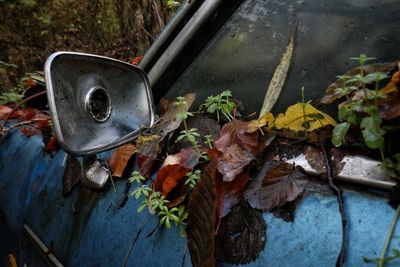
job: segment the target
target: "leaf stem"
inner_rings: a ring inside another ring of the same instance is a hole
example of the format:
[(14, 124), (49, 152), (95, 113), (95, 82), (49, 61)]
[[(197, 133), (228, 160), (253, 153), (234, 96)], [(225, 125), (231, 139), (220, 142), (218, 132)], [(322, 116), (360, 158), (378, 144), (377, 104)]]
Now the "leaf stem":
[(396, 223), (397, 225), (398, 218), (400, 214), (400, 205), (398, 205), (395, 215), (393, 219), (388, 233), (380, 256), (378, 260), (378, 267), (383, 267), (384, 265), (384, 259), (386, 255), (392, 237), (395, 229)]

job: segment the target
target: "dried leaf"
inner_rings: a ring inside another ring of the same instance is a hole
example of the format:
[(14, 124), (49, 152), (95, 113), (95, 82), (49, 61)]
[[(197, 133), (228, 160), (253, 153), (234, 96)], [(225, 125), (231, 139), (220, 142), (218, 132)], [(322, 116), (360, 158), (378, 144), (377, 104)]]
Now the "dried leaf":
[(274, 117), (272, 113), (271, 112), (267, 112), (263, 114), (259, 119), (250, 121), (246, 129), (247, 133), (251, 133), (256, 131), (262, 128), (262, 127), (266, 127), (270, 129), (274, 126)]
[(59, 145), (56, 137), (52, 136), (45, 146), (44, 151), (50, 153), (56, 151), (60, 149), (60, 146)]
[(221, 218), (227, 215), (231, 211), (232, 207), (238, 203), (240, 196), (243, 192), (246, 185), (249, 179), (249, 175), (248, 170), (244, 170), (231, 182), (222, 182), (222, 186), (216, 188), (221, 188), (219, 189), (217, 198), (222, 196), (222, 201), (220, 201), (221, 207), (219, 208), (220, 212), (220, 216)]
[(112, 172), (112, 176), (115, 176), (121, 178), (128, 163), (128, 162), (133, 154), (134, 154), (136, 150), (136, 146), (132, 144), (128, 143), (126, 144), (121, 146), (116, 149), (111, 158), (109, 164), (111, 168)]
[(143, 58), (143, 56), (137, 56), (134, 58), (133, 59), (133, 60), (129, 63), (133, 65), (138, 65), (141, 61)]
[(186, 104), (182, 105), (175, 105), (175, 102), (171, 102), (168, 106), (167, 110), (159, 120), (156, 125), (152, 127), (151, 132), (164, 138), (167, 134), (177, 129), (181, 124), (183, 120), (176, 118), (177, 114), (188, 111), (195, 99), (195, 94), (187, 94), (184, 96)]
[(281, 207), (278, 208), (273, 211), (273, 215), (278, 218), (280, 218), (287, 222), (294, 222), (294, 219), (295, 211), (297, 207), (297, 203), (299, 198), (296, 199), (296, 200), (289, 202), (288, 202)]
[(157, 156), (151, 157), (144, 156), (140, 154), (138, 154), (136, 158), (136, 163), (138, 166), (138, 170), (140, 174), (144, 177), (150, 177), (152, 169), (156, 160)]
[(171, 164), (173, 165), (168, 165), (164, 167), (163, 167), (158, 171), (157, 176), (153, 184), (153, 189), (160, 192), (168, 199), (169, 194), (178, 184), (185, 176), (190, 170), (190, 169), (184, 167), (179, 164)]
[(160, 152), (161, 148), (160, 144), (162, 143), (163, 138), (157, 135), (153, 135), (147, 136), (142, 135), (137, 138), (136, 143), (136, 151), (138, 154), (136, 158), (136, 162), (139, 168), (140, 174), (144, 177), (148, 177), (151, 175), (151, 171), (157, 157)]
[(393, 97), (379, 101), (379, 116), (383, 119), (387, 120), (391, 120), (396, 118), (400, 116), (400, 98), (396, 96), (397, 97)]
[(290, 66), (291, 60), (293, 53), (295, 40), (295, 36), (297, 29), (297, 24), (296, 27), (293, 31), (290, 37), (286, 50), (282, 56), (279, 64), (276, 69), (268, 87), (263, 103), (260, 113), (260, 117), (271, 110), (279, 96), (283, 86)]
[(234, 264), (246, 264), (254, 260), (258, 257), (260, 252), (264, 249), (266, 241), (266, 232), (267, 226), (260, 211), (251, 208), (246, 202), (242, 201), (240, 205), (235, 206), (230, 214), (223, 219), (216, 240), (216, 250), (217, 258), (223, 261)]
[(240, 121), (240, 120), (235, 119), (225, 124), (222, 129), (220, 138), (214, 142), (215, 146), (219, 151), (224, 152), (230, 145), (237, 144), (247, 151), (253, 153), (251, 154), (256, 155), (258, 151), (258, 131), (251, 133), (246, 133), (248, 126), (249, 122)]
[[(325, 113), (317, 109), (310, 104), (306, 103), (298, 103), (289, 107), (284, 114), (280, 114), (276, 117), (275, 122), (275, 127), (279, 129), (286, 128), (295, 131), (308, 131), (310, 132), (316, 129), (329, 125), (336, 126), (335, 120)], [(305, 124), (309, 125), (307, 128)]]
[(278, 166), (274, 167), (268, 171), (262, 182), (262, 186), (259, 193), (260, 201), (263, 210), (271, 210), (271, 209), (283, 206), (286, 203), (294, 200), (303, 193), (304, 189), (308, 182), (305, 178), (303, 174), (293, 165), (285, 163), (280, 163)]
[(17, 261), (15, 256), (12, 254), (8, 254), (8, 267), (18, 267)]
[(196, 150), (192, 147), (187, 147), (189, 148), (184, 148), (180, 150), (181, 151), (177, 153), (172, 155), (168, 155), (164, 161), (163, 166), (171, 165), (174, 164), (178, 164), (188, 169), (193, 169), (198, 163), (198, 156)]
[(66, 197), (71, 193), (73, 188), (78, 184), (82, 177), (81, 168), (80, 162), (74, 157), (68, 154), (67, 158), (66, 165), (63, 177), (63, 196)]
[(40, 134), (41, 133), (40, 129), (34, 126), (35, 125), (29, 125), (31, 126), (26, 126), (22, 128), (19, 129), (22, 134), (26, 137), (29, 137)]
[(254, 155), (241, 147), (237, 144), (232, 144), (226, 148), (222, 155), (218, 158), (217, 163), (217, 168), (220, 173), (223, 174), (223, 181), (229, 182), (233, 181), (238, 174), (242, 172), (243, 168), (248, 165), (251, 161), (255, 159)]
[(309, 145), (304, 147), (304, 151), (305, 157), (312, 168), (320, 174), (326, 174), (326, 169), (324, 157), (323, 152), (319, 149)]
[(188, 247), (190, 253), (192, 266), (195, 267), (201, 266), (208, 267), (212, 267), (216, 266), (215, 251), (215, 235), (214, 237), (216, 218), (216, 187), (215, 182), (216, 170), (215, 166), (210, 168), (206, 168), (203, 173), (201, 180), (196, 186), (190, 196), (188, 206), (188, 215), (186, 233), (187, 231)]
[(8, 107), (9, 106), (0, 105), (0, 120), (3, 120), (7, 118), (8, 114), (12, 112), (12, 108)]
[[(385, 63), (381, 64), (381, 63), (366, 65), (361, 68), (362, 67), (357, 67), (352, 69), (344, 74), (344, 76), (353, 76), (360, 73), (361, 69), (362, 69), (364, 74), (369, 74), (375, 72), (381, 72), (387, 74), (388, 74), (395, 68), (397, 64), (396, 62), (391, 62), (393, 63)], [(335, 82), (328, 86), (323, 97), (320, 102), (324, 104), (330, 104), (332, 103), (343, 96), (343, 95), (336, 91), (336, 89), (342, 86), (342, 82), (339, 78)], [(349, 84), (349, 85), (353, 85), (353, 84)], [(355, 84), (354, 84), (356, 86), (359, 86)]]

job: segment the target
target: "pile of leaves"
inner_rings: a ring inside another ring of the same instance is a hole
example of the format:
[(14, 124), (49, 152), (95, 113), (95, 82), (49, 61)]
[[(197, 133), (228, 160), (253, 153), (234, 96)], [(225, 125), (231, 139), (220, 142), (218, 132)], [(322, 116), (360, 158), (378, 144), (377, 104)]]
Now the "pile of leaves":
[[(310, 180), (302, 170), (279, 159), (274, 159), (278, 148), (283, 149), (288, 146), (288, 140), (296, 139), (317, 146), (317, 140), (311, 141), (308, 137), (318, 129), (336, 126), (336, 121), (307, 102), (298, 103), (288, 108), (286, 112), (275, 117), (269, 111), (258, 119), (246, 120), (237, 118), (236, 105), (230, 91), (224, 91), (220, 95), (208, 97), (198, 112), (188, 112), (195, 98), (195, 94), (188, 94), (173, 101), (162, 99), (159, 109), (164, 111), (156, 125), (140, 136), (135, 142), (122, 146), (116, 150), (110, 162), (113, 176), (123, 177), (131, 157), (135, 154), (137, 170), (132, 173), (130, 181), (138, 184), (132, 195), (138, 199), (142, 199), (138, 212), (145, 210), (159, 216), (159, 224), (169, 228), (174, 224), (180, 226), (182, 235), (187, 234), (189, 249), (193, 266), (214, 266), (217, 259), (237, 264), (243, 264), (255, 260), (265, 245), (267, 226), (262, 216), (262, 211), (276, 211), (295, 201), (301, 196)], [(308, 153), (313, 161), (318, 161), (318, 153)], [(295, 146), (298, 153), (302, 153), (302, 146)]]
[[(44, 147), (44, 151), (51, 153), (59, 149), (57, 141), (52, 129), (52, 125), (50, 115), (48, 111), (44, 83), (39, 82), (30, 76), (22, 78), (21, 85), (21, 93), (4, 93), (0, 95), (0, 136), (6, 136), (10, 131), (19, 130), (25, 137), (29, 137), (41, 134), (43, 139)], [(31, 75), (39, 78), (43, 79), (42, 73), (36, 73)], [(13, 121), (10, 123), (6, 122)]]
[[(146, 211), (159, 217), (159, 225), (168, 229), (175, 225), (179, 227), (183, 236), (187, 235), (190, 255), (193, 266), (215, 266), (218, 260), (236, 264), (246, 264), (256, 259), (265, 246), (267, 226), (261, 214), (266, 210), (287, 221), (293, 221), (295, 208), (304, 192), (311, 191), (317, 186), (325, 191), (333, 190), (342, 203), (341, 190), (333, 184), (333, 179), (343, 167), (341, 161), (346, 153), (346, 148), (356, 145), (373, 157), (381, 157), (383, 166), (388, 169), (394, 178), (400, 175), (400, 155), (384, 148), (391, 134), (396, 132), (396, 123), (400, 114), (399, 101), (400, 72), (396, 63), (364, 65), (369, 58), (361, 54), (357, 59), (361, 66), (349, 71), (328, 87), (320, 103), (329, 104), (341, 99), (346, 99), (338, 105), (339, 123), (304, 99), (304, 87), (301, 91), (302, 101), (288, 107), (286, 111), (275, 116), (270, 112), (265, 112), (257, 118), (240, 117), (239, 106), (229, 90), (215, 96), (209, 96), (197, 111), (190, 111), (195, 98), (194, 93), (172, 100), (161, 99), (158, 108), (159, 118), (155, 125), (141, 134), (137, 139), (116, 149), (108, 163), (112, 176), (121, 178), (129, 176), (129, 182), (135, 184), (132, 196), (142, 201), (137, 212)], [(51, 150), (48, 146), (54, 138), (51, 134), (51, 125), (48, 113), (37, 108), (19, 108), (30, 100), (26, 97), (18, 103), (0, 106), (0, 120), (4, 121), (1, 130), (3, 134), (18, 128), (26, 137), (41, 133), (49, 138), (45, 150)], [(309, 164), (319, 173), (320, 177), (309, 177), (301, 167), (286, 163), (286, 159), (304, 153)], [(64, 195), (68, 194), (79, 181), (79, 177), (71, 184), (66, 177), (64, 183)], [(17, 119), (18, 123), (6, 129), (6, 120)], [(79, 169), (79, 163), (71, 157), (68, 164)], [(345, 221), (345, 213), (341, 202), (341, 218)], [(344, 263), (344, 247), (342, 247), (340, 263)], [(64, 176), (77, 176), (67, 169)], [(130, 162), (135, 164), (133, 173)]]

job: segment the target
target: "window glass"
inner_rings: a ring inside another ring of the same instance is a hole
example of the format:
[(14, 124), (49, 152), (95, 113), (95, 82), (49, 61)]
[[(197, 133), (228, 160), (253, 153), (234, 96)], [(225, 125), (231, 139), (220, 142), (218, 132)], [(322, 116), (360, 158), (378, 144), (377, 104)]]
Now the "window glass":
[(398, 10), (399, 1), (321, 0), (297, 0), (247, 0), (230, 18), (169, 90), (165, 97), (172, 98), (193, 91), (197, 94), (196, 104), (201, 103), (209, 94), (217, 94), (224, 90), (231, 90), (236, 98), (244, 103), (247, 113), (260, 110), (270, 80), (286, 47), (297, 16), (298, 24), (297, 39), (292, 64), (284, 88), (273, 111), (282, 111), (286, 106), (294, 103), (300, 99), (300, 88), (305, 85), (306, 98), (316, 100), (322, 96), (327, 86), (335, 79), (336, 75), (342, 74), (357, 64), (348, 59), (363, 53), (376, 57), (378, 62), (386, 62), (398, 59), (400, 53), (397, 45), (400, 40), (398, 21), (400, 14)]

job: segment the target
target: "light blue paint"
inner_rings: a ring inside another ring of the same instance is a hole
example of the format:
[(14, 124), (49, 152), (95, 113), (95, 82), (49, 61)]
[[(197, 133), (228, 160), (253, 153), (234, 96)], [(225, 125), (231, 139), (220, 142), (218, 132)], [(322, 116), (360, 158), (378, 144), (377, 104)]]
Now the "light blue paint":
[[(66, 266), (121, 266), (133, 239), (146, 216), (146, 212), (136, 213), (140, 201), (130, 198), (124, 207), (120, 208), (127, 184), (125, 180), (116, 181), (116, 193), (109, 185), (104, 191), (96, 192), (76, 188), (68, 198), (62, 198), (62, 184), (64, 152), (60, 151), (51, 157), (42, 152), (42, 142), (40, 137), (26, 138), (16, 131), (9, 136), (9, 140), (0, 145), (0, 214), (5, 214), (5, 222), (0, 224), (0, 250), (0, 266), (4, 263), (6, 253), (17, 249), (16, 243), (8, 239), (4, 245), (4, 239), (14, 235), (18, 238), (22, 238), (22, 225), (25, 220), (46, 244), (54, 243), (55, 254)], [(245, 266), (334, 266), (341, 242), (341, 223), (336, 197), (313, 194), (303, 199), (297, 210), (294, 223), (288, 223), (265, 212), (264, 217), (268, 225), (266, 247), (257, 260)], [(386, 203), (386, 199), (356, 192), (345, 192), (345, 199), (349, 230), (349, 242), (345, 266), (364, 266), (362, 256), (378, 257), (394, 212)], [(178, 229), (166, 230), (159, 229), (151, 237), (146, 238), (147, 234), (153, 230), (157, 223), (155, 216), (150, 216), (131, 254), (127, 266), (180, 266), (185, 248), (186, 240), (179, 236)], [(13, 251), (21, 259), (33, 261), (33, 266), (38, 265), (37, 260), (30, 249), (23, 245), (24, 252)], [(399, 239), (395, 238), (392, 244), (399, 247)], [(189, 256), (186, 256), (186, 266), (190, 266)], [(86, 203), (78, 208), (77, 201)], [(400, 266), (399, 261), (388, 266)], [(78, 214), (73, 214), (73, 207), (78, 210)], [(232, 266), (220, 262), (219, 266)], [(399, 226), (395, 235), (400, 236)]]

